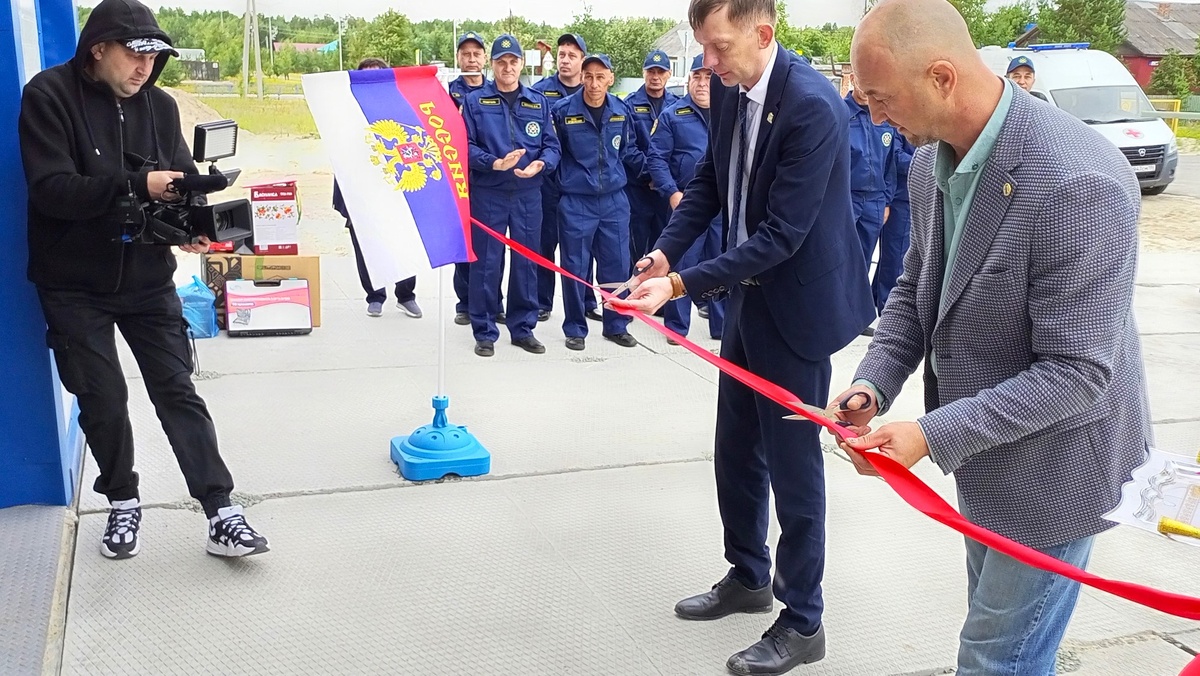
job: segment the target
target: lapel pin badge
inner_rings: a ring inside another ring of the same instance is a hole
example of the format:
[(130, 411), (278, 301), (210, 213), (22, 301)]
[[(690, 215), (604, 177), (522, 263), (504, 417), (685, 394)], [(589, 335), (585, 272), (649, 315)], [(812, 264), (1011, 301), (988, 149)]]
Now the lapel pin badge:
[(1011, 183), (1006, 182), (1003, 186), (1002, 190), (1005, 197), (1010, 197), (1013, 191), (1013, 187)]
[(773, 124), (773, 116), (774, 118), (773, 112), (769, 112), (767, 116), (767, 120), (768, 124)]

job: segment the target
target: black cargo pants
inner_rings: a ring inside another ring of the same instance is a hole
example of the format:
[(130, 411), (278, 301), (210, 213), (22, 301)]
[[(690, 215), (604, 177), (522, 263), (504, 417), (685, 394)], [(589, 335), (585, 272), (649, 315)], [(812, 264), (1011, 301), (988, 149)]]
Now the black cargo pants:
[(47, 344), (53, 351), (62, 385), (78, 398), (80, 426), (101, 472), (93, 487), (111, 501), (138, 498), (138, 476), (134, 469), (134, 442), (128, 408), (128, 390), (116, 348), (114, 326), (120, 329), (137, 362), (150, 399), (175, 454), (192, 497), (200, 501), (210, 519), (220, 507), (229, 506), (233, 480), (219, 453), (214, 423), (191, 379), (193, 364), (181, 302), (174, 287), (151, 291), (108, 294), (38, 288), (39, 297), (48, 327)]

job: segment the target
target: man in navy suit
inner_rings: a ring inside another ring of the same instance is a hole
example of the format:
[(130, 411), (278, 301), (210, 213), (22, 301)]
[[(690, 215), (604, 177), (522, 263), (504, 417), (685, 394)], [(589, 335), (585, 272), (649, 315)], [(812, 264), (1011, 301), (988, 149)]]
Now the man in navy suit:
[[(692, 0), (688, 18), (704, 51), (704, 66), (713, 69), (710, 144), (655, 250), (638, 263), (637, 287), (627, 301), (612, 304), (650, 312), (674, 297), (708, 298), (727, 293), (729, 297), (721, 356), (784, 387), (807, 402), (827, 402), (831, 370), (830, 355), (851, 342), (874, 319), (874, 307), (852, 214), (846, 105), (824, 77), (776, 43), (774, 0)], [(771, 612), (773, 595), (786, 606), (761, 641), (731, 657), (726, 666), (736, 674), (780, 674), (824, 657), (825, 643), (821, 621), (825, 507), (822, 454), (817, 425), (784, 421), (787, 411), (722, 374), (719, 391), (714, 465), (729, 573), (708, 592), (679, 602), (674, 611), (685, 619), (710, 620), (738, 612)], [(723, 255), (677, 273), (670, 269), (719, 213), (724, 218), (726, 247)], [(769, 494), (773, 488), (781, 530), (773, 586), (767, 539)]]

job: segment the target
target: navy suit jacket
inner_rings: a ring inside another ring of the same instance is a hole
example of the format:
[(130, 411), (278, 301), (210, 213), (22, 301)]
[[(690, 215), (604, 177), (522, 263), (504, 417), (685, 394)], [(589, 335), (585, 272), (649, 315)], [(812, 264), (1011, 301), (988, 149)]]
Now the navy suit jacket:
[(757, 279), (768, 302), (770, 317), (792, 349), (802, 358), (813, 361), (823, 360), (851, 342), (874, 319), (875, 311), (851, 207), (848, 123), (844, 103), (827, 79), (795, 55), (777, 45), (778, 54), (770, 78), (745, 198), (748, 240), (729, 249), (729, 184), (731, 148), (737, 119), (738, 87), (724, 87), (714, 75), (708, 149), (657, 245), (674, 264), (720, 213), (725, 229), (727, 250), (720, 256), (679, 273), (692, 297), (717, 295), (750, 278)]

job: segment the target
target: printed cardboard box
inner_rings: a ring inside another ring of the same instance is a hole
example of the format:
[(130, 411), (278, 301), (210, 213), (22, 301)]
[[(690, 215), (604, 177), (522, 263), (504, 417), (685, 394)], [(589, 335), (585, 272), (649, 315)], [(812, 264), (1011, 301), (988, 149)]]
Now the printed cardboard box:
[(250, 186), (250, 198), (252, 214), (254, 252), (259, 255), (298, 255), (299, 233), (298, 225), (301, 215), (298, 189), (295, 180), (277, 183)]
[(202, 258), (202, 270), (204, 282), (215, 293), (219, 327), (227, 329), (225, 285), (227, 281), (243, 279), (255, 280), (276, 279), (306, 279), (309, 284), (313, 327), (321, 326), (320, 279), (320, 258), (316, 256), (272, 255), (268, 256), (223, 254), (205, 254)]

